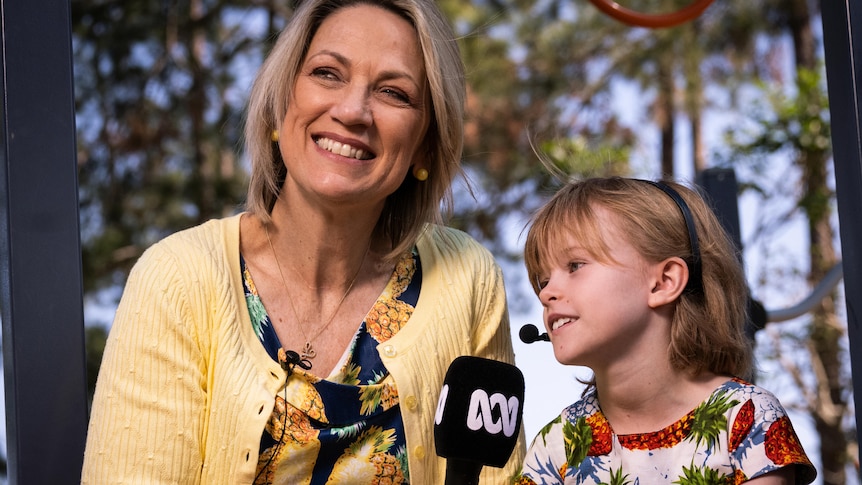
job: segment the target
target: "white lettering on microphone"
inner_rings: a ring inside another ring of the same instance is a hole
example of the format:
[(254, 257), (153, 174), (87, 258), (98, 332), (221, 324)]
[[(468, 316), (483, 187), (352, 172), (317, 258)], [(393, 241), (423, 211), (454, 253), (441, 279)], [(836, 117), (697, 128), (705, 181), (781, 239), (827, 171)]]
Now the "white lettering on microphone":
[[(519, 406), (519, 401), (517, 397), (513, 396), (507, 399), (502, 393), (495, 393), (490, 396), (482, 389), (477, 389), (472, 393), (467, 418), (467, 425), (470, 430), (477, 431), (483, 427), (489, 434), (496, 434), (502, 431), (506, 437), (510, 437), (515, 433)], [(492, 410), (495, 406), (499, 411), (499, 419), (495, 419)]]
[(439, 425), (441, 423), (444, 411), (449, 390), (449, 384), (444, 384), (439, 397), (435, 415), (435, 424)]

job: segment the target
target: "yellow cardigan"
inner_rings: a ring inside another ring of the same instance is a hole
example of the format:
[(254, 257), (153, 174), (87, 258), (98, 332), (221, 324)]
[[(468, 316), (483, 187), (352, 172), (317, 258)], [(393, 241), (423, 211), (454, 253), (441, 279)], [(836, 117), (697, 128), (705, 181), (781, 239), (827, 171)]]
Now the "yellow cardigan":
[[(239, 215), (208, 222), (168, 237), (148, 249), (133, 268), (109, 334), (91, 412), (81, 483), (100, 484), (251, 484), (254, 478), (262, 432), (273, 410), (276, 392), (285, 384), (285, 372), (269, 356), (253, 332), (244, 296), (239, 263)], [(504, 286), (500, 269), (488, 251), (461, 231), (429, 225), (417, 243), (422, 267), (422, 286), (418, 303), (407, 325), (392, 338), (377, 347), (381, 357), (397, 384), (405, 427), (411, 483), (418, 485), (443, 484), (446, 461), (435, 454), (433, 424), (438, 395), (450, 362), (460, 355), (472, 355), (514, 363)], [(481, 484), (502, 485), (519, 470), (525, 451), (523, 429), (515, 450), (506, 468), (483, 467)]]

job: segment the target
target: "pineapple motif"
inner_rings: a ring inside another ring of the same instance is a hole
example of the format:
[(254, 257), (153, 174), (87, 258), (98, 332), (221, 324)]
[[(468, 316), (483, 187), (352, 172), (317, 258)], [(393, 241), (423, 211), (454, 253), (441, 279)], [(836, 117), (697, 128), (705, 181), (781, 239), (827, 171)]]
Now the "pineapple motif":
[(807, 459), (795, 433), (788, 417), (784, 416), (778, 420), (771, 424), (766, 434), (766, 440), (765, 444), (767, 457), (775, 463), (779, 465), (785, 465), (791, 463), (797, 463)]
[(754, 421), (754, 403), (750, 399), (743, 404), (738, 412), (731, 429), (731, 433), (729, 439), (729, 451), (735, 451), (750, 432)]
[(408, 286), (415, 271), (415, 261), (411, 255), (407, 254), (398, 264), (383, 293), (366, 316), (367, 332), (378, 342), (385, 342), (397, 333), (410, 317), (414, 309), (412, 306), (397, 299)]
[(392, 455), (384, 453), (380, 453), (373, 456), (371, 460), (375, 467), (376, 473), (376, 480), (371, 483), (382, 485), (391, 485), (403, 483), (404, 481), (401, 471), (401, 461), (396, 457)]
[(690, 467), (683, 467), (683, 475), (678, 478), (673, 484), (682, 485), (730, 485), (734, 484), (734, 479), (733, 475), (724, 476), (714, 469), (707, 467), (700, 467), (693, 465)]
[(730, 409), (739, 404), (739, 401), (730, 399), (730, 392), (726, 390), (725, 391), (713, 393), (708, 400), (700, 404), (693, 412), (693, 420), (691, 424), (691, 433), (688, 439), (693, 440), (697, 445), (706, 444), (708, 450), (711, 450), (718, 445), (719, 437), (720, 433), (727, 428), (727, 419), (726, 414)]
[[(567, 466), (575, 468), (580, 464), (587, 455), (593, 440), (592, 429), (584, 417), (580, 417), (575, 423), (567, 420), (563, 423), (563, 433), (566, 455), (568, 458)], [(562, 472), (560, 476), (565, 476)]]
[(390, 409), (399, 402), (397, 391), (390, 379), (385, 382), (380, 384), (363, 386), (360, 387), (360, 398), (361, 406), (360, 413), (364, 415), (369, 415), (375, 412), (379, 408), (386, 410)]
[(392, 383), (390, 378), (388, 382), (383, 383), (383, 390), (380, 397), (380, 402), (383, 410), (387, 410), (390, 409), (399, 403), (399, 398), (397, 390), (393, 381)]
[(586, 418), (586, 422), (590, 425), (592, 440), (587, 456), (598, 456), (605, 455), (611, 452), (612, 448), (613, 433), (609, 423), (606, 418), (602, 413), (596, 413)]
[[(814, 471), (787, 416), (774, 396), (750, 384), (735, 380), (721, 386), (693, 410), (673, 424), (655, 432), (616, 435), (599, 409), (596, 394), (591, 394), (565, 410), (561, 416), (540, 431), (524, 464), (525, 474), (514, 479), (515, 485), (535, 485), (541, 483), (560, 483), (560, 477), (573, 482), (600, 485), (630, 485), (668, 482), (679, 485), (738, 485), (748, 482), (749, 476), (762, 474), (785, 466), (797, 464), (808, 480), (813, 479)], [(560, 444), (564, 447), (565, 461), (559, 453)], [(748, 459), (764, 455), (769, 459)]]
[(562, 416), (557, 416), (555, 419), (543, 427), (539, 432), (539, 436), (541, 436), (546, 445), (547, 441), (546, 437), (551, 430), (555, 424), (560, 424), (562, 421)]
[(616, 470), (610, 469), (610, 482), (606, 484), (603, 483), (602, 485), (629, 485), (633, 482), (628, 479), (628, 475), (623, 473), (622, 468)]
[[(310, 374), (304, 374), (302, 379), (295, 377), (289, 377), (289, 379), (297, 379), (297, 385), (286, 385), (285, 391), (287, 402), (296, 403), (301, 403), (309, 418), (322, 422), (327, 422), (322, 398), (313, 384), (320, 379)], [(285, 362), (286, 356), (283, 348), (278, 351), (279, 362)], [(301, 372), (298, 369), (293, 372)]]
[(249, 270), (246, 268), (243, 272), (243, 277), (248, 288), (248, 293), (246, 293), (246, 300), (253, 329), (258, 339), (262, 339), (263, 329), (267, 324), (268, 317), (262, 301), (259, 296), (258, 292), (251, 277)]
[(412, 254), (405, 254), (397, 264), (389, 283), (391, 289), (387, 294), (392, 298), (399, 297), (409, 285), (415, 272), (415, 260)]
[(394, 430), (384, 430), (377, 426), (372, 426), (356, 439), (337, 460), (327, 483), (338, 484), (363, 484), (380, 485), (399, 484), (405, 482), (400, 457), (387, 453), (394, 443)]
[(353, 362), (349, 362), (343, 369), (339, 376), (339, 381), (343, 384), (348, 385), (352, 385), (356, 386), (360, 385), (359, 375), (362, 369), (362, 367)]
[(740, 485), (748, 481), (748, 477), (742, 470), (736, 469), (733, 476), (732, 481), (733, 485)]
[[(298, 457), (305, 454), (311, 457), (316, 457), (320, 448), (320, 443), (318, 439), (319, 432), (313, 428), (306, 416), (295, 408), (289, 405), (280, 396), (276, 398), (274, 411), (264, 430), (277, 442), (259, 456), (255, 485), (273, 483), (276, 471), (279, 467), (279, 476), (305, 477), (309, 476), (314, 466), (315, 459), (307, 459), (282, 460), (284, 456)], [(291, 482), (299, 484), (298, 479)]]
[(389, 299), (384, 299), (381, 297), (374, 305), (365, 318), (368, 332), (377, 342), (384, 342), (388, 340), (400, 330), (402, 325), (407, 322), (412, 314), (413, 307), (399, 300)]
[[(278, 393), (274, 410), (266, 427), (263, 442), (268, 448), (261, 451), (254, 484), (288, 483), (302, 485), (325, 480), (329, 483), (391, 485), (409, 482), (407, 455), (403, 437), (399, 433), (400, 427), (389, 414), (380, 413), (398, 405), (399, 399), (393, 381), (380, 360), (372, 352), (377, 344), (394, 336), (412, 315), (413, 306), (398, 299), (409, 287), (416, 270), (416, 254), (406, 254), (399, 263), (384, 291), (350, 344), (344, 365), (326, 381), (304, 370), (301, 365), (294, 366), (284, 389)], [(255, 332), (271, 353), (278, 349), (277, 360), (284, 365), (286, 355), (284, 348), (280, 349), (262, 303), (248, 273), (246, 288), (247, 301)], [(340, 404), (350, 390), (341, 386), (353, 387), (356, 407), (339, 408), (337, 425), (327, 416), (325, 404), (336, 398)], [(335, 464), (318, 462), (320, 456), (340, 455)]]

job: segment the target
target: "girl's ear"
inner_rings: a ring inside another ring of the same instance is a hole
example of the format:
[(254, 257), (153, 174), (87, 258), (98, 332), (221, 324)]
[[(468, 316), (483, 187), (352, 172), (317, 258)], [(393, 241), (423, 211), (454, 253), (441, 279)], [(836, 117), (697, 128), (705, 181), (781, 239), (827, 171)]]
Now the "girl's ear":
[(682, 258), (676, 257), (672, 257), (651, 266), (650, 272), (652, 288), (648, 301), (650, 308), (657, 308), (676, 301), (684, 290), (686, 286), (689, 276), (688, 266)]

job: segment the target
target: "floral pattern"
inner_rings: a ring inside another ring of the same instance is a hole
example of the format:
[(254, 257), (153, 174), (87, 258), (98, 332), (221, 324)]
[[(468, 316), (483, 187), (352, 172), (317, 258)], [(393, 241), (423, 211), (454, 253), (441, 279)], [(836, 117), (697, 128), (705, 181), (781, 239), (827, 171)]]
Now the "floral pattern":
[(515, 481), (516, 485), (585, 484), (739, 484), (783, 467), (797, 465), (798, 483), (811, 483), (817, 474), (804, 451), (783, 408), (775, 396), (764, 389), (739, 379), (731, 379), (716, 389), (705, 401), (674, 423), (661, 430), (640, 434), (616, 435), (601, 410), (595, 388), (542, 429), (532, 443), (520, 474)]
[[(405, 441), (397, 389), (375, 348), (396, 334), (408, 321), (418, 300), (421, 278), (418, 254), (415, 250), (399, 260), (386, 287), (359, 327), (350, 345), (344, 366), (325, 380), (294, 365), (285, 386), (276, 397), (274, 408), (263, 433), (254, 484), (290, 483), (295, 484), (409, 484), (409, 476)], [(286, 352), (281, 346), (246, 265), (241, 256), (241, 263), (247, 303), (253, 328), (263, 346), (274, 360), (286, 365)]]

